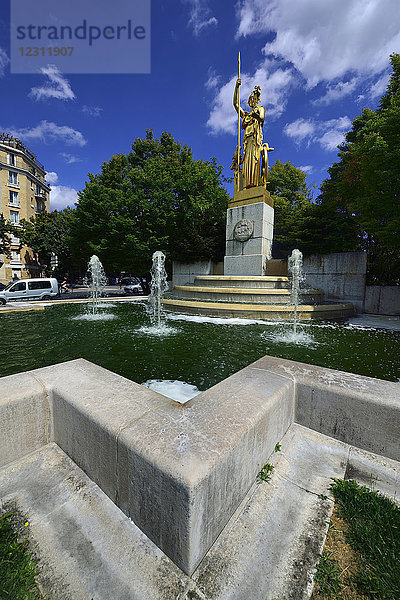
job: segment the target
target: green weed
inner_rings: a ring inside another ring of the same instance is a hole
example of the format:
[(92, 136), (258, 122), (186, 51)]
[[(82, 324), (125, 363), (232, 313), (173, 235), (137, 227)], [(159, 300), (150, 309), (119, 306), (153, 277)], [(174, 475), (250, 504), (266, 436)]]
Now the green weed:
[(266, 463), (262, 468), (258, 474), (256, 479), (257, 483), (268, 482), (270, 481), (272, 473), (274, 469), (274, 466), (268, 463)]
[(19, 542), (17, 535), (13, 528), (12, 513), (7, 513), (0, 517), (0, 598), (16, 600), (44, 600), (37, 588), (36, 579), (36, 560), (32, 559), (32, 555), (27, 551), (27, 541)]

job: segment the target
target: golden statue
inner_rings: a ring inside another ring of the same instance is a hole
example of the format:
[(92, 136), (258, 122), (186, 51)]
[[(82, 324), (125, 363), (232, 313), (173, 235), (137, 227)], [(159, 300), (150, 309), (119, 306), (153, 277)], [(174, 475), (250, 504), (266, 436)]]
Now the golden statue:
[[(250, 107), (249, 112), (243, 110), (240, 106), (240, 87), (241, 83), (240, 72), (240, 54), (239, 52), (238, 71), (238, 77), (235, 88), (233, 99), (233, 105), (238, 114), (238, 146), (231, 169), (235, 170), (235, 191), (240, 191), (240, 166), (242, 163), (242, 169), (243, 189), (248, 188), (255, 187), (260, 185), (260, 158), (262, 166), (261, 181), (262, 185), (266, 186), (267, 182), (268, 165), (268, 152), (275, 149), (263, 143), (263, 138), (262, 129), (265, 117), (265, 108), (259, 105), (261, 98), (261, 87), (256, 85), (247, 102)], [(243, 160), (238, 159), (240, 152), (240, 121), (242, 130), (244, 128), (243, 147)]]

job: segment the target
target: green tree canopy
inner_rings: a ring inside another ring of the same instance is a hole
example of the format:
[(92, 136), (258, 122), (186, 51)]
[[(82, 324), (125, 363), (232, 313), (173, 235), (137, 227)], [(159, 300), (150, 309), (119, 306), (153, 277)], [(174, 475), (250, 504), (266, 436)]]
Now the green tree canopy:
[(42, 212), (33, 217), (28, 221), (25, 220), (21, 221), (22, 229), (19, 233), (22, 242), (35, 251), (38, 255), (40, 264), (45, 268), (47, 272), (50, 272), (50, 266), (51, 254), (54, 253), (58, 256), (58, 267), (55, 273), (64, 274), (70, 271), (72, 267), (71, 250), (71, 230), (73, 222), (73, 217), (74, 209), (67, 208), (61, 211), (54, 211), (50, 213)]
[(300, 249), (304, 254), (323, 253), (357, 250), (358, 241), (358, 231), (352, 219), (346, 211), (340, 210), (331, 203), (313, 202), (311, 188), (307, 186), (305, 173), (300, 169), (295, 167), (289, 162), (283, 163), (278, 160), (271, 168), (268, 178), (270, 182), (268, 188), (274, 200), (275, 215), (273, 256), (278, 257), (285, 257), (295, 248)]
[(400, 262), (399, 258), (400, 242), (400, 54), (391, 55), (392, 73), (387, 89), (376, 110), (365, 109), (353, 122), (351, 131), (346, 135), (345, 142), (339, 148), (339, 161), (333, 164), (329, 171), (329, 179), (325, 180), (321, 188), (320, 205), (325, 209), (346, 214), (348, 219), (354, 221), (354, 227), (358, 228), (358, 249), (369, 250), (369, 283), (391, 284), (400, 281)]
[(300, 169), (295, 167), (288, 160), (285, 164), (277, 160), (268, 173), (268, 177), (269, 183), (268, 188), (274, 201), (274, 245), (273, 254), (275, 257), (288, 255), (293, 248), (304, 248), (304, 240), (302, 234), (301, 225), (308, 210), (312, 203), (311, 192), (306, 183), (306, 174)]
[(18, 235), (15, 228), (8, 223), (7, 222), (2, 213), (0, 213), (0, 255), (3, 255), (7, 257), (11, 257), (10, 242), (10, 234), (14, 233), (14, 235)]
[(137, 138), (132, 145), (132, 151), (128, 154), (117, 154), (107, 162), (103, 163), (99, 174), (90, 174), (84, 190), (80, 192), (74, 216), (73, 241), (76, 253), (88, 259), (93, 252), (98, 255), (107, 269), (128, 270), (140, 273), (149, 270), (152, 253), (156, 250), (163, 250), (169, 258), (184, 261), (205, 258), (222, 258), (224, 252), (226, 211), (228, 196), (223, 186), (222, 168), (213, 159), (208, 162), (193, 159), (191, 149), (176, 142), (170, 133), (163, 132), (158, 140), (149, 129), (145, 139)]

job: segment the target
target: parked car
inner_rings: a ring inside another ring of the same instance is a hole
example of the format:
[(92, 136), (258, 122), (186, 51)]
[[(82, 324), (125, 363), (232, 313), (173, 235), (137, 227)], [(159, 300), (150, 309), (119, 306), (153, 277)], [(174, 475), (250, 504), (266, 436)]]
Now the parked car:
[(27, 279), (14, 281), (8, 284), (3, 291), (0, 291), (0, 303), (3, 304), (11, 300), (30, 300), (34, 299), (45, 300), (49, 300), (53, 297), (57, 296), (59, 292), (58, 287), (58, 281), (54, 278), (34, 278), (32, 279)]
[(141, 295), (143, 294), (143, 290), (142, 285), (139, 279), (134, 277), (135, 278), (130, 278), (130, 283), (124, 287), (124, 291), (129, 294), (136, 295)]
[(4, 290), (6, 286), (6, 285), (0, 282), (0, 291)]

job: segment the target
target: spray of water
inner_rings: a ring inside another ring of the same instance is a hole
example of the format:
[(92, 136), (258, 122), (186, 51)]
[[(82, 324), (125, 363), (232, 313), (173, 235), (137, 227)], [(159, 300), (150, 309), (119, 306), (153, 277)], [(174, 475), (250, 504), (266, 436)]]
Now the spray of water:
[(88, 285), (90, 290), (91, 298), (91, 309), (92, 315), (98, 315), (99, 301), (103, 293), (107, 282), (105, 273), (102, 265), (99, 259), (96, 255), (93, 255), (90, 260), (88, 266), (89, 277), (88, 280)]
[(149, 311), (152, 323), (154, 327), (161, 329), (165, 320), (165, 315), (162, 306), (162, 298), (164, 293), (168, 290), (167, 275), (165, 268), (165, 255), (160, 251), (156, 251), (153, 255), (152, 260), (151, 277), (150, 294), (148, 299)]
[(297, 314), (299, 302), (299, 295), (300, 285), (303, 277), (302, 272), (303, 256), (300, 250), (294, 249), (288, 261), (288, 269), (291, 274), (292, 278), (292, 282), (291, 301), (294, 306), (294, 310), (293, 333), (296, 334), (297, 328), (297, 324), (298, 316)]

